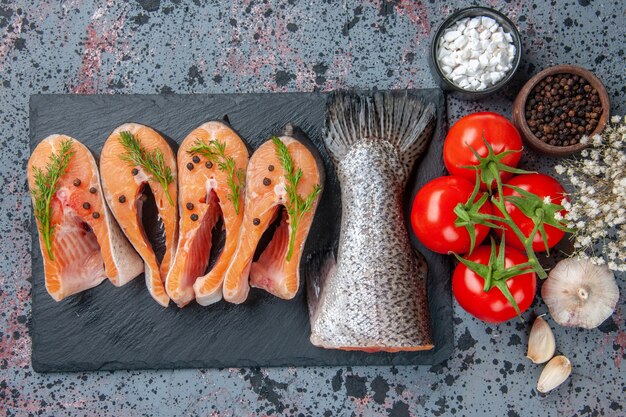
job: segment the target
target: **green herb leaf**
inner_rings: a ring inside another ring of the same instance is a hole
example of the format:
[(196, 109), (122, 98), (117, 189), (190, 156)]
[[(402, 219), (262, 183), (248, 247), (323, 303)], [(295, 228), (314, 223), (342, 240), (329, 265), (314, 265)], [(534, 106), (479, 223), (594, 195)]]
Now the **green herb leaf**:
[(501, 152), (497, 154), (494, 152), (493, 148), (483, 135), (483, 141), (487, 147), (488, 153), (485, 157), (480, 156), (476, 150), (471, 146), (470, 149), (477, 159), (478, 163), (477, 165), (463, 166), (465, 168), (477, 169), (480, 175), (480, 179), (487, 187), (490, 193), (492, 192), (493, 182), (500, 183), (500, 172), (503, 171), (518, 174), (530, 173), (532, 172), (508, 166), (502, 162), (503, 158), (513, 153), (517, 153), (522, 152), (522, 149), (518, 150), (509, 150)]
[(160, 183), (170, 204), (174, 207), (174, 202), (169, 192), (168, 185), (174, 181), (171, 169), (165, 162), (164, 156), (161, 150), (155, 149), (151, 152), (147, 151), (141, 144), (137, 138), (130, 131), (121, 131), (119, 141), (126, 150), (125, 154), (120, 155), (120, 159), (127, 162), (131, 166), (140, 166), (151, 175), (152, 180)]
[(61, 141), (59, 153), (51, 153), (44, 172), (41, 168), (33, 168), (35, 183), (32, 193), (34, 198), (34, 212), (35, 218), (39, 221), (42, 235), (49, 259), (53, 261), (54, 259), (52, 248), (52, 238), (54, 231), (54, 227), (51, 223), (52, 211), (50, 203), (58, 188), (58, 181), (65, 173), (71, 159), (75, 152), (72, 149), (73, 140), (69, 139)]
[(212, 140), (208, 144), (198, 139), (194, 143), (187, 153), (194, 155), (198, 154), (205, 157), (210, 161), (217, 164), (219, 170), (228, 174), (228, 178), (227, 183), (230, 189), (230, 193), (226, 196), (232, 203), (237, 214), (239, 214), (239, 207), (240, 197), (245, 181), (245, 172), (243, 168), (236, 169), (236, 164), (233, 157), (227, 156), (225, 152), (226, 146), (226, 142), (220, 142), (216, 140)]
[(289, 245), (286, 260), (290, 262), (293, 252), (296, 232), (300, 222), (305, 213), (311, 210), (315, 199), (321, 191), (319, 184), (315, 185), (313, 190), (305, 199), (297, 193), (297, 186), (303, 174), (301, 168), (294, 169), (294, 164), (288, 149), (286, 145), (277, 137), (273, 136), (271, 139), (275, 146), (276, 155), (280, 162), (285, 172), (285, 178), (287, 182), (285, 187), (288, 197), (286, 207), (290, 220), (290, 227), (291, 231)]
[(463, 258), (457, 254), (453, 253), (457, 260), (469, 269), (484, 279), (484, 284), (483, 291), (488, 292), (495, 288), (500, 291), (513, 307), (520, 318), (521, 312), (517, 303), (510, 291), (506, 283), (508, 279), (534, 271), (536, 263), (531, 260), (524, 263), (508, 267), (506, 267), (506, 248), (504, 234), (498, 248), (493, 238), (491, 238), (491, 247), (489, 260), (486, 265)]

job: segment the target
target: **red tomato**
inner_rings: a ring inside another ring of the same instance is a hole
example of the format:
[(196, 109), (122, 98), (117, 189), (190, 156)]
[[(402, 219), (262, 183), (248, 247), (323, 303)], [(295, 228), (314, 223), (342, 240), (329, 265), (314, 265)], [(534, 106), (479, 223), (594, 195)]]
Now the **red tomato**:
[[(411, 221), (413, 229), (417, 237), (426, 247), (435, 252), (446, 254), (451, 251), (461, 255), (470, 251), (470, 236), (465, 227), (459, 227), (455, 226), (456, 215), (453, 210), (460, 203), (465, 204), (473, 192), (474, 185), (469, 181), (459, 176), (445, 176), (434, 179), (421, 188), (414, 199), (411, 215)], [(489, 227), (481, 225), (474, 225), (476, 239), (475, 246), (479, 245), (489, 233)], [(487, 200), (481, 208), (480, 213), (492, 214), (491, 205)], [(480, 193), (475, 199), (480, 199)]]
[[(484, 293), (484, 279), (460, 262), (453, 273), (452, 284), (453, 293), (460, 306), (470, 314), (484, 321), (492, 323), (501, 323), (517, 316), (515, 309), (498, 288), (494, 287)], [(536, 290), (536, 277), (533, 271), (507, 279), (506, 284), (521, 312), (527, 310), (533, 302)], [(524, 254), (512, 248), (505, 246), (505, 267), (509, 267), (526, 262), (527, 258)], [(485, 265), (489, 263), (491, 247), (484, 245), (476, 248), (472, 254), (465, 258), (471, 261)]]
[[(463, 117), (450, 128), (444, 143), (443, 152), (445, 166), (451, 175), (458, 175), (464, 177), (473, 182), (475, 181), (476, 175), (475, 169), (464, 167), (478, 165), (479, 161), (472, 151), (472, 147), (482, 158), (488, 155), (488, 149), (483, 138), (491, 145), (496, 155), (508, 150), (522, 150), (522, 141), (519, 133), (513, 124), (506, 118), (496, 113), (488, 112), (479, 112)], [(516, 167), (521, 157), (521, 152), (514, 152), (502, 158), (501, 162), (507, 166)], [(504, 182), (514, 174), (502, 171), (500, 176)], [(480, 188), (486, 189), (485, 183)]]
[[(565, 190), (558, 181), (549, 175), (541, 174), (522, 174), (514, 177), (505, 184), (518, 187), (534, 194), (538, 196), (542, 199), (549, 196), (554, 204), (561, 204), (565, 194)], [(534, 227), (534, 223), (532, 219), (526, 216), (521, 210), (511, 203), (505, 201), (505, 206), (513, 221), (525, 236), (529, 236)], [(548, 246), (551, 248), (557, 244), (563, 237), (566, 232), (549, 225), (544, 225), (547, 237)], [(506, 244), (522, 250), (525, 248), (517, 236), (509, 227), (504, 225), (506, 236)], [(532, 248), (536, 252), (546, 251), (545, 245), (539, 231), (534, 235)], [(518, 193), (507, 187), (503, 187), (504, 196), (519, 195)], [(502, 214), (497, 209), (493, 211), (495, 215), (502, 217)], [(496, 231), (501, 238), (502, 230), (496, 228)], [(565, 216), (565, 211), (561, 211), (561, 215)]]

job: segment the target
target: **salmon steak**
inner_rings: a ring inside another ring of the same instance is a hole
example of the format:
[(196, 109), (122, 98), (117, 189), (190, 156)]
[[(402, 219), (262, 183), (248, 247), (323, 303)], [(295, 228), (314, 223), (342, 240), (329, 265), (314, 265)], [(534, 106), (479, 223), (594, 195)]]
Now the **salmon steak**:
[(403, 213), (403, 200), (404, 190), (415, 163), (424, 152), (431, 139), (436, 122), (434, 106), (406, 93), (376, 93), (372, 96), (340, 92), (333, 95), (327, 108), (325, 144), (335, 165), (341, 189), (342, 215), (336, 262), (331, 257), (318, 274), (308, 277), (308, 297), (311, 327), (311, 343), (319, 347), (335, 349), (390, 352), (433, 349), (427, 293), (427, 266), (422, 256), (415, 253), (411, 245)]
[(54, 134), (44, 139), (34, 150), (28, 162), (28, 177), (44, 266), (45, 284), (47, 290), (54, 300), (59, 301), (71, 295), (96, 286), (107, 278), (116, 286), (122, 286), (143, 272), (143, 263), (118, 226), (105, 203), (96, 162), (90, 150), (77, 140), (67, 136)]
[[(180, 213), (178, 247), (170, 270), (166, 279), (166, 290), (169, 296), (178, 306), (182, 307), (194, 299), (201, 305), (208, 305), (222, 299), (222, 284), (224, 275), (236, 246), (243, 215), (243, 194), (244, 178), (249, 156), (246, 145), (236, 132), (226, 123), (218, 121), (212, 121), (203, 124), (191, 132), (180, 145), (178, 152), (179, 209)], [(213, 232), (225, 233), (224, 245), (211, 270), (207, 273), (212, 245)], [(223, 222), (224, 231), (216, 229), (221, 218)]]
[[(149, 293), (161, 306), (168, 307), (169, 298), (165, 290), (164, 282), (173, 260), (178, 237), (177, 170), (175, 154), (170, 146), (162, 136), (152, 128), (136, 123), (128, 123), (116, 128), (104, 143), (100, 159), (100, 169), (104, 194), (109, 207), (124, 233), (145, 263), (145, 280)], [(164, 236), (164, 253), (160, 261), (143, 225), (146, 202), (153, 195), (160, 230), (159, 234)]]
[[(282, 299), (292, 299), (298, 291), (300, 283), (300, 260), (321, 194), (322, 187), (325, 179), (323, 165), (317, 151), (300, 129), (288, 124), (279, 136), (266, 141), (252, 154), (246, 173), (245, 200), (242, 224), (234, 253), (225, 274), (223, 290), (224, 299), (232, 303), (243, 303), (247, 298), (250, 286), (261, 288)], [(261, 239), (269, 227), (275, 229), (270, 241), (255, 261), (255, 253)]]

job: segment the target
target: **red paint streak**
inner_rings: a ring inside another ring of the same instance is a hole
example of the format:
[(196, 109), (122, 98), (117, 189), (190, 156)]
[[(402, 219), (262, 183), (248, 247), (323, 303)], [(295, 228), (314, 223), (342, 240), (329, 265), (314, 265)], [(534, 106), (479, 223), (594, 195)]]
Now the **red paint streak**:
[(333, 59), (329, 66), (326, 74), (327, 80), (324, 84), (322, 90), (327, 91), (344, 88), (347, 86), (347, 79), (352, 69), (353, 61), (353, 57), (350, 47), (348, 52), (335, 54)]
[[(616, 368), (620, 367), (624, 356), (626, 351), (626, 332), (624, 329), (620, 329), (615, 336), (612, 344), (615, 349), (616, 345), (618, 347), (615, 351), (614, 355), (614, 364)], [(614, 313), (613, 319), (615, 323), (624, 323), (621, 308), (622, 307), (618, 307)]]
[(626, 331), (620, 331), (613, 341), (613, 345), (618, 346), (619, 350), (615, 353), (614, 364), (616, 368), (620, 368), (621, 362), (626, 350)]
[[(100, 71), (102, 64), (102, 57), (103, 53), (110, 53), (114, 52), (122, 28), (123, 28), (125, 20), (124, 16), (121, 16), (108, 27), (102, 24), (99, 29), (96, 21), (92, 21), (87, 27), (87, 38), (85, 42), (80, 67), (75, 84), (69, 88), (73, 93), (84, 94), (94, 94), (99, 92), (101, 76)], [(113, 76), (110, 72), (107, 78), (111, 79)]]
[(10, 23), (2, 37), (0, 44), (0, 71), (3, 71), (4, 67), (4, 61), (6, 57), (13, 47), (21, 32), (22, 25), (23, 19), (21, 15), (14, 15), (16, 16), (11, 23)]
[[(287, 91), (288, 86), (279, 86), (273, 76), (277, 72), (283, 70), (291, 72), (296, 76), (294, 82), (298, 90), (302, 91), (311, 90), (315, 87), (315, 75), (312, 69), (314, 63), (305, 62), (294, 46), (298, 41), (299, 34), (290, 33), (287, 27), (288, 21), (281, 12), (275, 11), (273, 19), (266, 19), (265, 14), (271, 9), (271, 4), (259, 3), (252, 5), (249, 13), (243, 18), (239, 12), (241, 5), (234, 3), (230, 15), (238, 19), (237, 27), (222, 27), (228, 33), (230, 46), (225, 50), (225, 54), (216, 67), (226, 68), (221, 73), (236, 76), (235, 83), (237, 90), (244, 89), (249, 92), (250, 87), (247, 83), (253, 78), (266, 80), (263, 85), (268, 91)], [(248, 43), (247, 49), (240, 48), (243, 40), (255, 39)]]
[(423, 1), (403, 0), (396, 5), (396, 12), (401, 16), (407, 16), (413, 24), (421, 26), (423, 33), (426, 37), (430, 34), (431, 29), (429, 21), (428, 11)]

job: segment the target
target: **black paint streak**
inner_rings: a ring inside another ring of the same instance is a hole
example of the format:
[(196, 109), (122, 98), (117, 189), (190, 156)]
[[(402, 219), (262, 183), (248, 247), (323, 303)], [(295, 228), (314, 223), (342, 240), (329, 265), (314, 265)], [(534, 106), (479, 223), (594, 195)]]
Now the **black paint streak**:
[(467, 328), (466, 327), (465, 331), (460, 337), (458, 341), (458, 349), (462, 351), (465, 351), (475, 346), (477, 342), (477, 340), (473, 338), (471, 334)]
[(286, 71), (282, 70), (280, 70), (276, 72), (275, 78), (276, 84), (280, 87), (286, 86), (291, 80), (295, 79), (295, 75)]
[(379, 404), (383, 404), (387, 396), (387, 392), (389, 391), (390, 387), (387, 381), (380, 375), (375, 378), (371, 382), (370, 386), (374, 394), (373, 397), (374, 401)]
[(345, 37), (349, 35), (350, 28), (351, 29), (361, 20), (361, 16), (363, 13), (363, 6), (359, 6), (355, 8), (353, 12), (354, 14), (352, 19), (346, 23), (344, 25), (342, 29), (342, 33)]
[(140, 4), (143, 9), (149, 12), (153, 12), (158, 11), (158, 10), (160, 6), (160, 0), (138, 0), (136, 1)]
[(512, 334), (509, 339), (508, 346), (517, 346), (521, 344), (522, 342), (520, 336), (517, 334)]
[(327, 65), (322, 62), (318, 62), (317, 64), (313, 66), (313, 71), (315, 72), (316, 76), (315, 81), (317, 85), (323, 85), (326, 81), (327, 79), (325, 75), (328, 69), (328, 65)]
[(383, 0), (380, 5), (379, 11), (379, 15), (382, 16), (393, 16), (395, 13), (395, 8), (397, 4), (398, 6), (399, 1), (397, 0)]
[(394, 402), (392, 408), (388, 409), (387, 409), (389, 417), (410, 417), (409, 408), (408, 404), (402, 401), (396, 401), (398, 402)]
[(342, 377), (343, 370), (339, 369), (331, 381), (332, 388), (334, 392), (338, 392), (341, 388), (343, 381), (343, 375)]
[(367, 379), (356, 375), (348, 375), (345, 379), (345, 384), (347, 395), (350, 396), (361, 399), (365, 397), (367, 393), (366, 383)]
[(149, 22), (149, 15), (148, 15), (144, 13), (140, 13), (139, 15), (133, 17), (132, 19), (135, 24), (139, 25), (143, 25)]
[(250, 382), (252, 389), (258, 396), (260, 400), (266, 401), (273, 405), (279, 413), (283, 413), (288, 408), (282, 401), (282, 396), (276, 391), (279, 390), (285, 391), (289, 385), (285, 383), (280, 383), (262, 374), (259, 368), (251, 368), (248, 374), (245, 370), (241, 370), (244, 374), (244, 379)]
[(199, 69), (196, 65), (192, 65), (188, 70), (188, 74), (186, 80), (189, 86), (192, 86), (197, 84), (204, 85), (204, 78), (201, 73)]
[(604, 333), (609, 333), (614, 332), (619, 330), (618, 326), (615, 322), (613, 318), (614, 317), (609, 317), (608, 319), (603, 322), (599, 327), (598, 325), (598, 330), (602, 331)]

